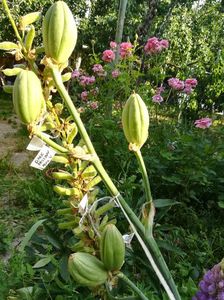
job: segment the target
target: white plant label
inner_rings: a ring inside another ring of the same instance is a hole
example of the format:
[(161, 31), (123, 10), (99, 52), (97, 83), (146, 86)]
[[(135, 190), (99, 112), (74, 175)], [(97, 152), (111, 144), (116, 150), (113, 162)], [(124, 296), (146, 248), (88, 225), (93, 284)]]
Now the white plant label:
[(36, 168), (40, 170), (42, 170), (50, 163), (56, 152), (51, 148), (45, 145), (44, 144), (30, 165), (32, 167)]
[(122, 236), (125, 244), (126, 244), (126, 246), (130, 248), (131, 246), (131, 242), (134, 236), (134, 233), (130, 233), (132, 234), (125, 234)]
[(83, 214), (81, 215), (85, 214), (88, 208), (88, 197), (86, 193), (80, 202), (78, 208), (79, 206), (79, 213)]
[(39, 151), (45, 144), (45, 142), (41, 140), (41, 139), (36, 136), (33, 136), (31, 140), (26, 149), (30, 151)]

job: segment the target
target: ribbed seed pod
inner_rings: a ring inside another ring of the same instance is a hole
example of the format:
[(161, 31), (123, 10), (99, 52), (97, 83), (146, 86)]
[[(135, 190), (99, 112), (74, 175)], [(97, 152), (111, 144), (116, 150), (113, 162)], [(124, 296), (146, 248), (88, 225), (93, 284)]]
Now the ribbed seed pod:
[(43, 96), (41, 83), (39, 79), (36, 74), (32, 71), (26, 70), (21, 70), (16, 79), (13, 88), (13, 102), (15, 111), (18, 116), (23, 123), (28, 124), (36, 121), (40, 115), (43, 108), (43, 104), (44, 98)]
[(105, 268), (109, 271), (115, 271), (120, 270), (124, 262), (125, 252), (125, 246), (122, 235), (116, 227), (116, 226), (112, 224), (108, 224), (105, 228), (102, 234), (100, 242), (100, 251), (101, 259), (104, 264)]
[(44, 18), (42, 27), (43, 41), (44, 46), (46, 55), (52, 58), (59, 64), (63, 64), (67, 61), (75, 47), (77, 38), (77, 30), (75, 22), (72, 13), (66, 3), (62, 1), (57, 1), (49, 8)]
[(108, 274), (104, 267), (103, 263), (98, 259), (94, 256), (87, 253), (81, 252), (76, 252), (78, 253), (71, 254), (69, 258), (68, 264), (68, 268), (69, 272), (75, 281), (81, 285), (89, 287), (95, 287), (105, 283), (108, 277)]
[(140, 149), (148, 138), (149, 118), (148, 111), (146, 106), (144, 102), (138, 94), (134, 93), (129, 97), (129, 98), (126, 103), (123, 110), (122, 115), (122, 121), (123, 129), (125, 136), (127, 140), (130, 144), (130, 149), (136, 151)]

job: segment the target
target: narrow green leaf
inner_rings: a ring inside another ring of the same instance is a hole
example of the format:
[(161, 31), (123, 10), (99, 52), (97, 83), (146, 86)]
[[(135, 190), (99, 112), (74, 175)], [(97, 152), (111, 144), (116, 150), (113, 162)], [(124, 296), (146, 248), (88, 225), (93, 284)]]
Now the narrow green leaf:
[(63, 255), (59, 262), (59, 269), (61, 277), (66, 281), (64, 282), (68, 282), (68, 281), (70, 277), (68, 270), (68, 255), (64, 255), (64, 257)]
[(63, 246), (62, 242), (54, 232), (48, 225), (44, 224), (44, 228), (46, 233), (46, 235), (49, 241), (54, 247), (58, 249), (62, 249), (63, 247)]
[(171, 199), (156, 199), (155, 201), (154, 199), (154, 204), (156, 208), (160, 208), (174, 205), (179, 204), (181, 203)]
[(51, 261), (51, 257), (50, 256), (40, 259), (38, 262), (37, 261), (33, 267), (34, 268), (40, 268), (46, 266)]
[(25, 235), (25, 236), (20, 245), (18, 248), (19, 251), (24, 251), (25, 248), (32, 237), (34, 233), (35, 233), (39, 226), (40, 227), (46, 220), (47, 219), (43, 219), (38, 221), (30, 228), (30, 229)]

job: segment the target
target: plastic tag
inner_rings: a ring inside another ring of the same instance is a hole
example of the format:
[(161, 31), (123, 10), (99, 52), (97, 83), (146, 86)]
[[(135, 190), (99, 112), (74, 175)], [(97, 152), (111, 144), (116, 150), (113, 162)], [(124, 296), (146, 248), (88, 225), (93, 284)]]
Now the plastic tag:
[(31, 140), (26, 149), (32, 151), (39, 151), (43, 146), (44, 144), (45, 146), (45, 142), (43, 141), (39, 138), (35, 136), (33, 136)]
[(49, 164), (56, 152), (51, 148), (47, 147), (49, 146), (44, 145), (40, 150), (30, 165), (32, 167), (42, 170)]
[(122, 236), (125, 244), (129, 247), (130, 247), (131, 242), (134, 236), (134, 233), (130, 233), (132, 234), (126, 234)]
[(79, 208), (79, 213), (83, 214), (81, 215), (85, 214), (88, 209), (88, 198), (87, 194), (85, 194), (78, 206)]

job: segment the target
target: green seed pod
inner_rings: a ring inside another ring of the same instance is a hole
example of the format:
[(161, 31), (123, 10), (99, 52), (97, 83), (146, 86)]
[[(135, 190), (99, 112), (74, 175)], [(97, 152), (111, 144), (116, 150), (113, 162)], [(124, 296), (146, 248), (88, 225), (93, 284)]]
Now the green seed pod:
[(148, 138), (149, 118), (148, 111), (146, 106), (144, 102), (138, 94), (134, 93), (129, 97), (129, 98), (126, 103), (123, 110), (122, 115), (122, 120), (123, 130), (127, 140), (130, 144), (129, 146), (130, 150), (136, 151), (140, 149)]
[(39, 19), (40, 19), (41, 13), (39, 12), (33, 12), (31, 13), (30, 13), (26, 15), (21, 17), (20, 20), (20, 29), (23, 30), (24, 30), (26, 26), (31, 24), (35, 22)]
[(1, 42), (0, 45), (0, 50), (10, 51), (11, 50), (19, 49), (19, 45), (16, 44), (12, 42), (4, 41), (6, 42)]
[(72, 174), (68, 173), (70, 172), (61, 171), (59, 172), (52, 172), (52, 174), (51, 174), (54, 179), (61, 180), (72, 180), (73, 178)]
[(35, 29), (33, 25), (30, 25), (30, 28), (28, 32), (27, 33), (25, 40), (25, 47), (27, 51), (30, 51), (32, 47), (33, 41), (35, 37)]
[(77, 30), (75, 22), (72, 13), (66, 3), (62, 1), (57, 1), (49, 8), (44, 18), (42, 27), (43, 41), (44, 46), (46, 55), (51, 58), (55, 60), (58, 64), (62, 64), (66, 63), (71, 54), (75, 47), (77, 38)]
[(57, 185), (53, 187), (53, 190), (60, 195), (68, 196), (72, 196), (73, 195), (79, 197), (80, 195), (80, 191), (76, 188), (66, 188), (62, 186), (58, 185)]
[(75, 281), (79, 284), (83, 286), (91, 287), (95, 287), (105, 283), (108, 277), (108, 274), (104, 267), (103, 263), (98, 259), (94, 256), (87, 253), (81, 252), (76, 252), (78, 253), (71, 254), (69, 258), (68, 264), (68, 268), (69, 272)]
[(28, 124), (36, 121), (40, 116), (43, 109), (43, 101), (44, 97), (43, 96), (41, 83), (39, 79), (33, 71), (25, 70), (21, 70), (16, 79), (14, 84), (13, 91), (13, 102), (15, 111), (18, 116), (23, 123)]
[(120, 270), (124, 262), (125, 252), (125, 246), (122, 235), (116, 227), (116, 226), (112, 224), (108, 224), (104, 229), (104, 230), (101, 237), (100, 244), (100, 251), (101, 259), (104, 264), (105, 268), (109, 271), (115, 271)]
[(16, 68), (17, 67), (10, 69), (11, 68), (4, 69), (1, 71), (5, 74), (3, 75), (10, 76), (15, 76), (19, 74), (23, 69), (21, 68)]
[(53, 162), (61, 163), (66, 165), (69, 164), (69, 160), (65, 157), (63, 156), (55, 155), (52, 159)]

